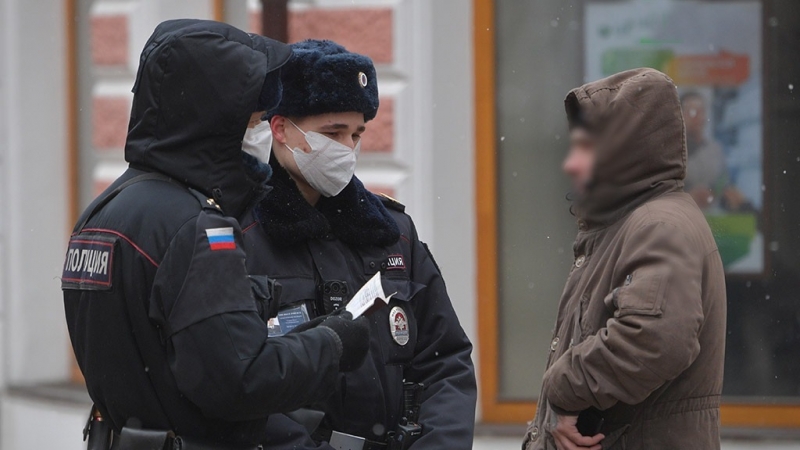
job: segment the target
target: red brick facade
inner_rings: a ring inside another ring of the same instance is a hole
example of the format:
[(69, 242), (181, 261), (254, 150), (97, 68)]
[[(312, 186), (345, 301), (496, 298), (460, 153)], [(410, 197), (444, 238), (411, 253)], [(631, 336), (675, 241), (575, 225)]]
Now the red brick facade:
[[(394, 44), (394, 11), (392, 7), (354, 7), (341, 8), (305, 7), (294, 9), (290, 3), (289, 26), (289, 41), (294, 42), (309, 38), (334, 40), (352, 51), (368, 55), (378, 66), (391, 66), (395, 63)], [(94, 152), (117, 155), (121, 163), (130, 114), (130, 98), (123, 93), (107, 92), (101, 89), (92, 100), (91, 127), (91, 140)], [(129, 67), (131, 44), (130, 18), (127, 12), (94, 15), (91, 19), (91, 57), (95, 68), (112, 68), (126, 70), (132, 80), (137, 67)], [(391, 155), (395, 148), (395, 103), (397, 99), (385, 93), (381, 98), (381, 104), (377, 117), (369, 123), (362, 146), (363, 154)], [(248, 13), (248, 25), (251, 32), (261, 32), (261, 10), (253, 10)], [(394, 195), (397, 189), (393, 186), (371, 185), (370, 190)], [(94, 190), (98, 193), (112, 180), (98, 179), (92, 181)], [(105, 72), (99, 72), (100, 82)]]
[(118, 150), (124, 148), (129, 120), (131, 104), (127, 98), (100, 96), (96, 96), (92, 101), (93, 108), (92, 115), (92, 144), (95, 150), (101, 151)]
[(367, 55), (377, 64), (390, 64), (394, 61), (393, 48), (393, 14), (391, 8), (350, 8), (346, 9), (310, 9), (290, 12), (289, 23), (289, 39), (291, 43), (307, 39), (330, 39), (344, 46), (351, 51)]
[(390, 97), (381, 97), (380, 101), (380, 105), (376, 118), (367, 124), (367, 129), (363, 135), (362, 150), (366, 152), (391, 153), (394, 148), (394, 99)]
[(120, 66), (127, 64), (128, 52), (128, 38), (129, 34), (128, 25), (128, 18), (123, 15), (99, 15), (91, 18), (91, 50), (92, 60), (95, 65), (102, 66)]

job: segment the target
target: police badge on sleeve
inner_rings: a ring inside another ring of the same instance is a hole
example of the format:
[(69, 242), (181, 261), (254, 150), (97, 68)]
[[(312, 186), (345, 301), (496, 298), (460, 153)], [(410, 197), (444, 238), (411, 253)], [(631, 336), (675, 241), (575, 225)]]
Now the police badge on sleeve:
[(405, 311), (400, 307), (396, 306), (391, 309), (389, 316), (389, 324), (392, 337), (395, 342), (401, 346), (405, 346), (409, 342), (410, 336), (408, 319)]
[(104, 236), (89, 236), (77, 235), (70, 239), (64, 263), (62, 274), (62, 289), (83, 290), (111, 290), (112, 282), (114, 258), (114, 251), (116, 238)]

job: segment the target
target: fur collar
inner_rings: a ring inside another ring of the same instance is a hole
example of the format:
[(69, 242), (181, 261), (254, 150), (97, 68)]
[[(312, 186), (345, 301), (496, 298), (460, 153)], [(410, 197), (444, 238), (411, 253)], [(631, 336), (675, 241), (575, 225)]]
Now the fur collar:
[(260, 184), (265, 184), (270, 178), (272, 174), (272, 170), (270, 164), (263, 163), (253, 156), (243, 151), (242, 156), (243, 163), (245, 167), (245, 173), (254, 181)]
[(255, 217), (275, 245), (287, 247), (315, 239), (320, 239), (332, 235), (346, 243), (357, 247), (372, 246), (386, 246), (396, 243), (401, 236), (397, 223), (379, 199), (367, 190), (355, 176), (339, 195), (329, 198), (321, 197), (315, 208), (307, 203), (288, 174), (272, 157), (270, 164), (273, 170), (273, 176), (269, 183), (273, 189), (259, 204), (255, 210)]

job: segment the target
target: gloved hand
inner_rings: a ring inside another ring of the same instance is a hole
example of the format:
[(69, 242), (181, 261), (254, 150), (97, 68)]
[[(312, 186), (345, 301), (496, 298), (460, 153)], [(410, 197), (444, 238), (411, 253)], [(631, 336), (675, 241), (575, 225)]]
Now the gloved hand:
[(342, 355), (340, 359), (340, 371), (345, 372), (350, 372), (361, 366), (369, 350), (370, 342), (370, 329), (368, 320), (364, 315), (353, 321), (351, 313), (341, 308), (328, 315), (321, 316), (300, 325), (293, 329), (291, 333), (307, 331), (318, 326), (330, 329), (337, 335), (342, 345)]
[[(317, 317), (307, 322), (302, 323), (291, 330), (290, 333), (296, 333), (306, 331), (315, 328), (327, 319), (341, 315), (346, 313), (346, 309), (343, 307), (333, 311), (329, 314)], [(352, 314), (348, 316), (352, 319)]]
[(354, 371), (362, 365), (369, 350), (370, 342), (370, 329), (368, 320), (364, 315), (355, 320), (352, 320), (352, 313), (346, 312), (340, 315), (328, 318), (321, 323), (320, 327), (331, 329), (337, 334), (342, 344), (342, 354), (339, 367), (341, 372), (347, 372)]

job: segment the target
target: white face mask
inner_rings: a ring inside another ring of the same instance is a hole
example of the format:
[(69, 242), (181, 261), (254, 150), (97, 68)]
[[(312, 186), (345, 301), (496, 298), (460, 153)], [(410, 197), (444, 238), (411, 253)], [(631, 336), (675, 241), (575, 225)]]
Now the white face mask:
[(242, 143), (242, 151), (249, 154), (254, 157), (260, 162), (267, 165), (269, 162), (273, 138), (269, 121), (263, 121), (252, 128), (248, 128), (245, 133)]
[(361, 143), (360, 138), (353, 149), (347, 146), (316, 132), (305, 132), (292, 122), (288, 121), (303, 134), (311, 150), (308, 154), (299, 148), (292, 148), (286, 145), (293, 154), (299, 170), (309, 185), (322, 195), (326, 197), (333, 197), (339, 194), (350, 182), (355, 172), (357, 158), (360, 152)]

